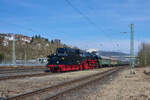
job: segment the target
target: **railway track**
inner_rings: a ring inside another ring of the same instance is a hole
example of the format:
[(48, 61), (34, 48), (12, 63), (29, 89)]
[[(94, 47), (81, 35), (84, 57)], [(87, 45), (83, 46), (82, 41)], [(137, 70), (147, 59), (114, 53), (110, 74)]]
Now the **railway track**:
[(14, 66), (16, 67), (12, 66), (0, 66), (0, 70), (7, 70), (11, 69), (9, 70), (18, 69), (34, 69), (41, 68), (42, 69), (43, 68), (44, 70), (45, 66)]
[(29, 74), (19, 75), (8, 76), (0, 77), (0, 81), (2, 81), (12, 79), (18, 79), (28, 77), (37, 77), (42, 76), (51, 75), (53, 73), (37, 73), (33, 74)]
[(95, 81), (99, 81), (105, 77), (106, 77), (120, 70), (121, 69), (123, 68), (120, 67), (118, 68), (114, 68), (110, 70), (103, 72), (97, 73), (93, 75), (91, 75), (77, 79), (66, 82), (49, 87), (44, 88), (34, 91), (22, 94), (12, 97), (5, 99), (8, 100), (38, 100), (36, 99), (41, 100), (56, 100), (60, 97), (66, 93), (67, 93), (75, 89), (77, 89), (81, 88), (86, 85), (90, 83)]
[(12, 69), (4, 70), (0, 70), (0, 74), (15, 73), (22, 72), (30, 72), (35, 71), (33, 72), (37, 71), (35, 72), (40, 71), (44, 71), (43, 67), (42, 69), (38, 68), (39, 69), (14, 69), (10, 70)]

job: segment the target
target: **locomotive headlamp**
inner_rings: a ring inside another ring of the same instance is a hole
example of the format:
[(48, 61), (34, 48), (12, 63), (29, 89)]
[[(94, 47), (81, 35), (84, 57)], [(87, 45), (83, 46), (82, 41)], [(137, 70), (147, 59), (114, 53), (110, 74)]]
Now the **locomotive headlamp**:
[(64, 60), (64, 57), (62, 57), (62, 60)]
[(59, 61), (56, 61), (57, 64), (59, 64)]

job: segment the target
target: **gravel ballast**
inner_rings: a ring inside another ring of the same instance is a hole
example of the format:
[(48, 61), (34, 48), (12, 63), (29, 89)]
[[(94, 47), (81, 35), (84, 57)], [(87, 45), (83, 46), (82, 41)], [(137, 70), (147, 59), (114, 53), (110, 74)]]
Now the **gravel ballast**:
[(28, 92), (36, 90), (42, 88), (52, 86), (56, 84), (60, 84), (59, 83), (75, 79), (89, 75), (95, 74), (96, 73), (105, 71), (110, 69), (112, 68), (102, 68), (100, 69), (91, 70), (79, 71), (72, 72), (60, 73), (56, 73), (55, 75), (55, 73), (51, 75), (38, 77), (29, 77), (21, 79), (14, 79), (10, 80), (0, 81), (0, 95), (1, 97), (5, 97), (8, 96), (8, 97), (17, 95)]
[(135, 73), (137, 74), (132, 75), (130, 74), (130, 70), (131, 69), (127, 68), (126, 69), (120, 72), (113, 76), (113, 75), (104, 80), (105, 81), (97, 82), (95, 83), (84, 87), (78, 90), (72, 91), (71, 93), (67, 94), (63, 97), (62, 96), (61, 100), (150, 100), (150, 76), (148, 76), (144, 74), (144, 70), (147, 70), (147, 68), (135, 68)]

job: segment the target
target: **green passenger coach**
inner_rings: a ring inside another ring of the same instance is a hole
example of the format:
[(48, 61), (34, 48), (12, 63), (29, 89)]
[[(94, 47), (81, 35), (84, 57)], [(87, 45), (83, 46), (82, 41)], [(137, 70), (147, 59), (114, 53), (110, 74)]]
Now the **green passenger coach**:
[(108, 57), (104, 56), (100, 56), (98, 57), (99, 63), (99, 65), (102, 67), (110, 67), (117, 66), (118, 65), (118, 61), (115, 59)]

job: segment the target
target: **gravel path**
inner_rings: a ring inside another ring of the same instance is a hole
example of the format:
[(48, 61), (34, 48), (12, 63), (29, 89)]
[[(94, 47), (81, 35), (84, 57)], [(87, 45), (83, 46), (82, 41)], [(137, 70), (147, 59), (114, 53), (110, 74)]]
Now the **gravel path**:
[(102, 68), (100, 69), (90, 70), (82, 71), (68, 72), (64, 73), (60, 73), (46, 76), (38, 77), (33, 77), (21, 79), (17, 79), (2, 81), (0, 81), (0, 95), (4, 97), (9, 96), (14, 96), (19, 94), (28, 92), (39, 89), (40, 88), (42, 88), (50, 86), (61, 83), (62, 82), (68, 81), (74, 79), (81, 77), (82, 77), (93, 74), (100, 72), (106, 71), (107, 70), (112, 68)]
[(108, 78), (103, 81), (105, 82), (97, 82), (93, 84), (86, 86), (81, 89), (74, 91), (68, 94), (61, 98), (61, 100), (150, 100), (150, 76), (148, 76), (143, 73), (145, 69), (146, 70), (148, 69), (146, 68), (135, 68), (136, 75), (130, 75), (130, 71), (131, 70), (127, 69), (123, 71), (118, 73), (118, 75), (114, 78), (113, 76)]

